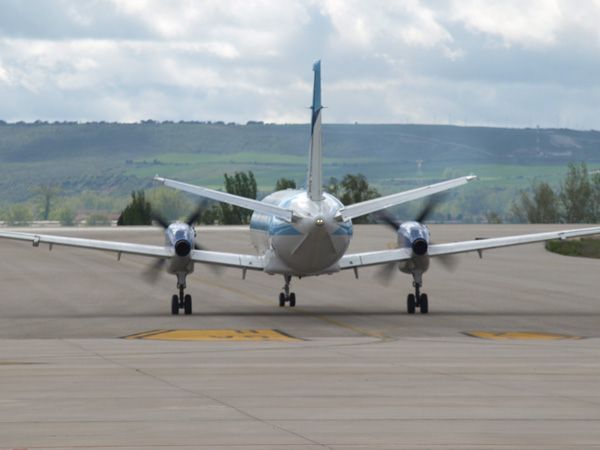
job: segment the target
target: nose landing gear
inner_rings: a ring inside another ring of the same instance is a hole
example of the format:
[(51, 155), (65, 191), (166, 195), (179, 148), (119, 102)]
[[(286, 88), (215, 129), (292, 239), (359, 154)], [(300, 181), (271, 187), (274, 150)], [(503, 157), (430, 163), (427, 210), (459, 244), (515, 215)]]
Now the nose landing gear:
[(290, 292), (291, 275), (284, 275), (285, 284), (283, 288), (285, 290), (279, 294), (279, 306), (284, 307), (288, 303), (290, 307), (294, 307), (296, 304), (296, 298), (295, 293)]

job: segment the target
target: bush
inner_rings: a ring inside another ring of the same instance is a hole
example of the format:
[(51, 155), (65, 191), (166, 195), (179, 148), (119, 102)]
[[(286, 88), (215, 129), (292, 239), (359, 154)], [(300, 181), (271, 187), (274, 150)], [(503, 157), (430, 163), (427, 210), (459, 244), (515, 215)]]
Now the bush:
[(89, 226), (106, 226), (111, 224), (110, 218), (106, 214), (98, 213), (93, 213), (88, 216), (86, 220), (86, 225)]
[(600, 258), (600, 239), (588, 238), (581, 238), (583, 239), (571, 240), (555, 240), (546, 242), (545, 246), (547, 250), (556, 253), (567, 256), (575, 256), (596, 258)]
[(144, 191), (131, 192), (131, 201), (122, 212), (117, 223), (119, 226), (126, 225), (151, 225), (152, 221), (152, 209), (150, 203), (146, 200)]
[(73, 210), (67, 207), (63, 207), (59, 209), (57, 213), (57, 217), (59, 221), (62, 226), (73, 226), (75, 223), (76, 214)]
[(26, 205), (22, 204), (15, 204), (10, 207), (7, 212), (6, 217), (6, 221), (8, 225), (13, 226), (28, 226), (33, 219), (33, 215), (30, 207)]

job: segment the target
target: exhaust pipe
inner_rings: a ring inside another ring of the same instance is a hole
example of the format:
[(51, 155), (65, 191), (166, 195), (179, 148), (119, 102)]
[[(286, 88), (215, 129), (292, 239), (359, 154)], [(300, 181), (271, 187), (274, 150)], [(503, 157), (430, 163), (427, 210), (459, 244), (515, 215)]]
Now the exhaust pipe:
[(191, 251), (191, 244), (187, 240), (181, 240), (177, 241), (175, 245), (175, 251), (176, 255), (180, 257), (184, 257), (189, 255)]
[(419, 256), (425, 255), (427, 252), (428, 248), (428, 244), (426, 240), (421, 238), (418, 238), (412, 242), (412, 247), (413, 253)]

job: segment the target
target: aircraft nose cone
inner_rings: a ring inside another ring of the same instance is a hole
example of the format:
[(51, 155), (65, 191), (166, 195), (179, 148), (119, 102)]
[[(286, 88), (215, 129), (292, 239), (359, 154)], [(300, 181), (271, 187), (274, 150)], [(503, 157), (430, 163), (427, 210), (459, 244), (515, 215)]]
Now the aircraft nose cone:
[(419, 256), (423, 255), (427, 252), (428, 248), (428, 244), (426, 240), (421, 238), (414, 240), (412, 244), (412, 249), (414, 253), (415, 254)]
[(176, 242), (175, 247), (175, 252), (177, 256), (183, 257), (189, 255), (189, 254), (191, 250), (191, 244), (186, 240), (180, 240)]

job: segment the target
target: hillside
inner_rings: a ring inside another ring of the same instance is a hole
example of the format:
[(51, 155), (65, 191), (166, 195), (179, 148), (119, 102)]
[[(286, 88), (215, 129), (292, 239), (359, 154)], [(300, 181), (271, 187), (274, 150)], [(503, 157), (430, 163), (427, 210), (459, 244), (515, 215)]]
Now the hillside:
[[(304, 181), (309, 129), (307, 125), (237, 124), (188, 122), (180, 123), (147, 121), (139, 124), (97, 123), (61, 123), (7, 124), (0, 121), (0, 205), (30, 200), (32, 186), (47, 183), (60, 185), (63, 196), (76, 195), (86, 190), (113, 196), (125, 196), (132, 190), (152, 186), (151, 178), (155, 173), (215, 187), (222, 187), (223, 173), (238, 170), (254, 170), (262, 192), (270, 192), (278, 176), (292, 177), (300, 183)], [(482, 176), (484, 187), (512, 196), (516, 187), (526, 187), (535, 176), (554, 183), (563, 176), (566, 164), (571, 161), (586, 161), (593, 169), (600, 165), (600, 132), (559, 129), (517, 129), (431, 125), (408, 125), (326, 124), (323, 128), (325, 176), (341, 177), (346, 173), (363, 172), (383, 193), (471, 172)]]

